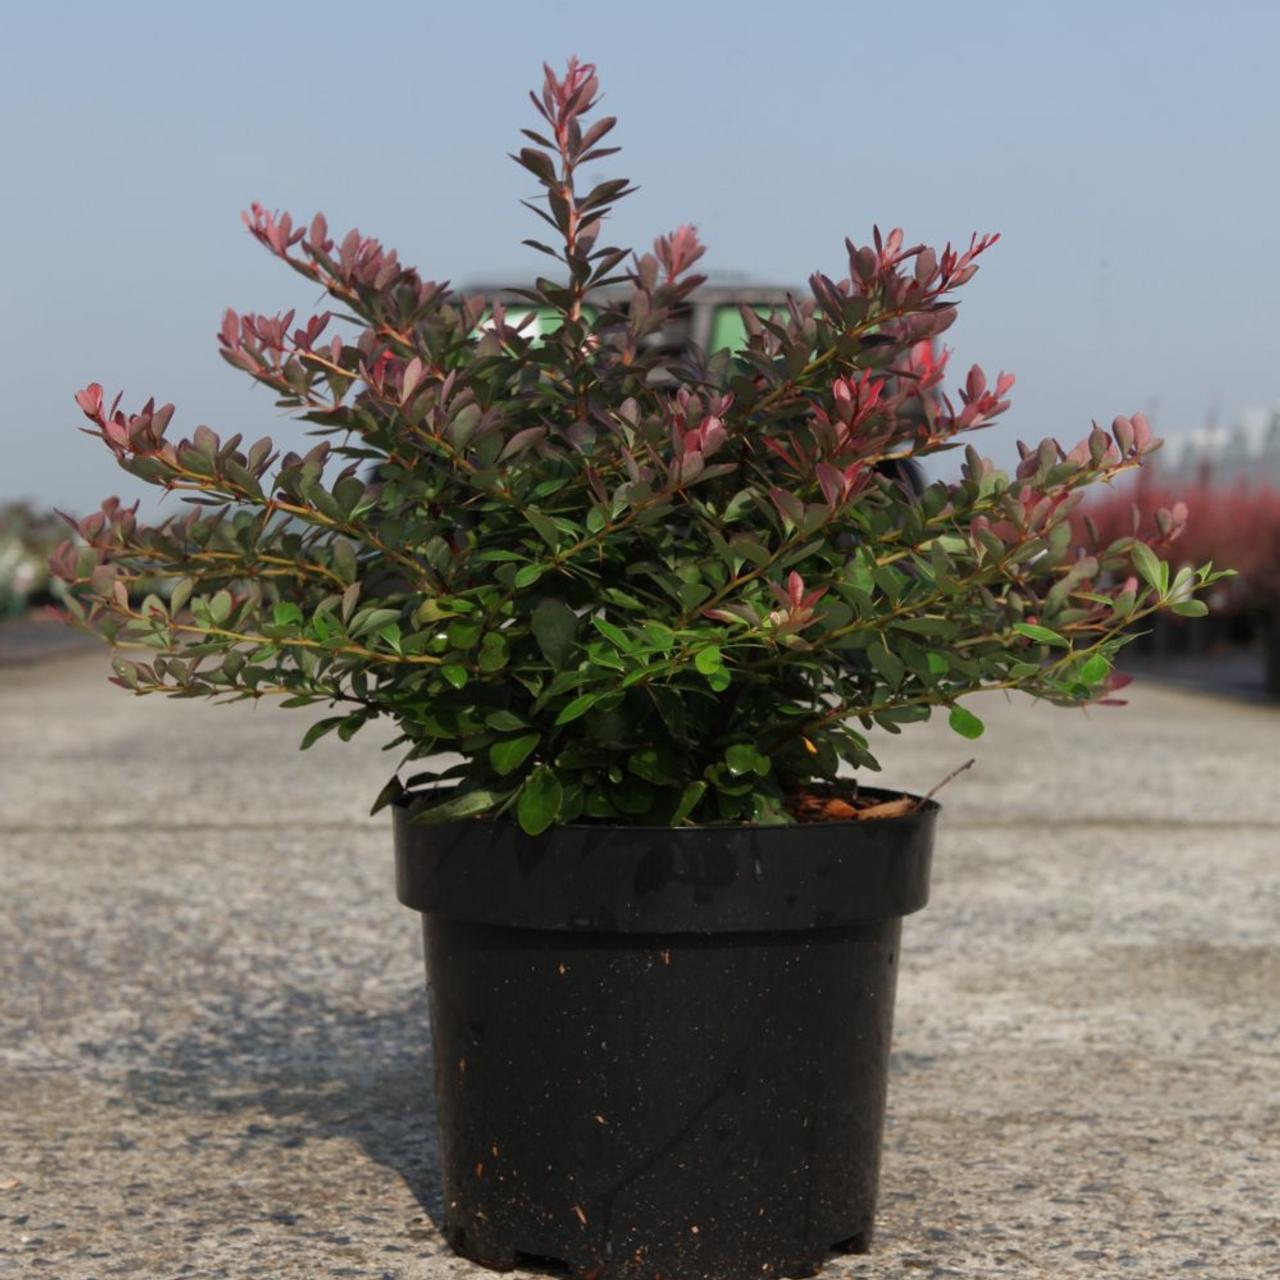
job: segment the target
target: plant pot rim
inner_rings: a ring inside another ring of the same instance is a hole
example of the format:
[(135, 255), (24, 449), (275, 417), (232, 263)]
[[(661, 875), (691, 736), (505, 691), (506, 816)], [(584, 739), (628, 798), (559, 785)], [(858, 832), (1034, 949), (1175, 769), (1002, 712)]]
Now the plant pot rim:
[(895, 818), (790, 824), (678, 827), (566, 824), (529, 837), (510, 819), (463, 819), (437, 824), (413, 823), (410, 796), (393, 805), (397, 895), (402, 904), (431, 916), (507, 928), (614, 934), (714, 934), (787, 933), (846, 928), (913, 913), (927, 903), (934, 829), (940, 805), (929, 800), (916, 812)]

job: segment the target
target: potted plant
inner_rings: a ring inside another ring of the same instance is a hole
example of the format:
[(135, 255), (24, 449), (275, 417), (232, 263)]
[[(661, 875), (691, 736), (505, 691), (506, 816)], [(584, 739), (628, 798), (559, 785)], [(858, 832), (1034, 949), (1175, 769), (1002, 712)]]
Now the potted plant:
[[(607, 212), (630, 188), (619, 178), (580, 190), (578, 172), (611, 154), (593, 67), (573, 61), (532, 97), (540, 119), (515, 159), (542, 186), (543, 239), (527, 242), (557, 266), (527, 294), (527, 309), (554, 310), (560, 324), (534, 336), (493, 306), (423, 279), (375, 240), (252, 208), (252, 236), (334, 300), (315, 317), (226, 314), (221, 352), (325, 438), (303, 453), (200, 428), (178, 443), (167, 438), (172, 406), (126, 413), (91, 384), (76, 399), (124, 470), (190, 502), (188, 513), (149, 527), (111, 500), (54, 557), (72, 621), (141, 656), (115, 659), (115, 681), (136, 693), (328, 706), (301, 744), (389, 719), (404, 761), (374, 806), (393, 805), (399, 897), (425, 914), (448, 1239), (464, 1255), (500, 1267), (527, 1255), (562, 1259), (583, 1275), (690, 1277), (809, 1274), (834, 1246), (862, 1251), (871, 1239), (900, 918), (925, 904), (936, 802), (860, 785), (876, 764), (872, 740), (943, 710), (963, 738), (983, 731), (966, 698), (982, 689), (1019, 689), (1070, 707), (1108, 698), (1123, 629), (1163, 605), (1194, 614), (1211, 570), (1170, 572), (1151, 547), (1126, 535), (1091, 555), (1072, 549), (1068, 515), (1085, 487), (1137, 466), (1158, 446), (1139, 415), (1066, 450), (1044, 441), (1007, 477), (968, 447), (959, 476), (914, 495), (889, 465), (955, 448), (1006, 410), (1011, 377), (969, 370), (955, 403), (939, 390), (948, 358), (936, 345), (992, 236), (936, 253), (892, 233), (848, 250), (848, 279), (820, 276), (775, 319), (743, 310), (747, 349), (671, 356), (649, 341), (697, 286), (698, 235), (682, 226), (636, 258), (601, 241)], [(159, 580), (171, 588), (139, 598), (134, 584)]]

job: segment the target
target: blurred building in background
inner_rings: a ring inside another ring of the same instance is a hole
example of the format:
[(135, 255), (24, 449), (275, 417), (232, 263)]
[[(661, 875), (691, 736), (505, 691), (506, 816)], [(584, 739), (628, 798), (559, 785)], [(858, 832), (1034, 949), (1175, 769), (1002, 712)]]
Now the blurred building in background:
[(1268, 409), (1246, 413), (1237, 425), (1230, 427), (1209, 426), (1185, 433), (1165, 432), (1165, 446), (1157, 456), (1156, 472), (1163, 483), (1169, 486), (1211, 486), (1224, 489), (1266, 486), (1280, 491), (1280, 403)]

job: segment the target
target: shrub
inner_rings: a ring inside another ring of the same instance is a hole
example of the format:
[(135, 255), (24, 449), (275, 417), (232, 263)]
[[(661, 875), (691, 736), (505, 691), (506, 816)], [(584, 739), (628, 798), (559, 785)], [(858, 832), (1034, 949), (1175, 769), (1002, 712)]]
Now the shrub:
[[(1185, 569), (1174, 580), (1151, 547), (1126, 535), (1094, 556), (1073, 553), (1069, 515), (1085, 486), (1138, 466), (1158, 446), (1140, 414), (1065, 450), (1051, 439), (1028, 449), (1011, 478), (967, 447), (959, 477), (914, 497), (876, 468), (954, 448), (1005, 412), (1013, 377), (968, 370), (955, 400), (940, 393), (948, 356), (936, 346), (994, 235), (936, 252), (892, 232), (848, 248), (848, 278), (816, 274), (779, 319), (744, 311), (748, 350), (667, 356), (654, 339), (701, 278), (693, 271), (704, 249), (693, 227), (680, 227), (636, 257), (601, 241), (609, 209), (631, 189), (623, 178), (580, 190), (578, 172), (611, 154), (612, 118), (589, 120), (598, 90), (593, 67), (573, 61), (532, 97), (540, 119), (515, 159), (542, 187), (541, 203), (525, 202), (547, 230), (527, 244), (557, 265), (526, 297), (562, 318), (558, 330), (535, 340), (498, 305), (450, 293), (356, 230), (336, 241), (319, 215), (307, 227), (255, 205), (244, 221), (261, 245), (331, 297), (333, 309), (308, 318), (227, 313), (219, 336), (223, 356), (325, 437), (303, 454), (198, 427), (188, 440), (168, 439), (172, 405), (125, 413), (92, 383), (76, 400), (123, 469), (192, 503), (189, 513), (150, 527), (114, 500), (79, 525), (86, 546), (59, 550), (56, 570), (87, 593), (72, 620), (148, 657), (116, 662), (116, 682), (136, 692), (237, 699), (278, 695), (288, 707), (328, 704), (336, 711), (307, 730), (304, 747), (331, 730), (345, 740), (378, 716), (395, 721), (405, 762), (378, 802), (428, 782), (445, 782), (424, 820), (512, 812), (528, 832), (579, 819), (632, 823), (787, 822), (840, 765), (876, 768), (869, 731), (897, 732), (942, 706), (962, 736), (983, 728), (961, 699), (981, 689), (1019, 689), (1070, 706), (1106, 696), (1122, 628), (1162, 605), (1202, 611), (1186, 594), (1214, 576)], [(132, 603), (129, 583), (146, 576), (172, 580), (172, 593)], [(412, 766), (445, 751), (464, 758), (451, 769)], [(1173, 516), (1154, 544), (1177, 534)]]

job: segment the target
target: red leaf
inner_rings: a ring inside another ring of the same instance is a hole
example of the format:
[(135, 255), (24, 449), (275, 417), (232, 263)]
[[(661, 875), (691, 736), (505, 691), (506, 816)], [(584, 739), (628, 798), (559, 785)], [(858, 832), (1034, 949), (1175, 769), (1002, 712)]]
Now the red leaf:
[(90, 384), (83, 390), (76, 394), (75, 399), (76, 403), (87, 416), (95, 420), (100, 417), (103, 400), (103, 390), (101, 385), (95, 382)]

